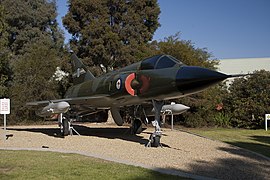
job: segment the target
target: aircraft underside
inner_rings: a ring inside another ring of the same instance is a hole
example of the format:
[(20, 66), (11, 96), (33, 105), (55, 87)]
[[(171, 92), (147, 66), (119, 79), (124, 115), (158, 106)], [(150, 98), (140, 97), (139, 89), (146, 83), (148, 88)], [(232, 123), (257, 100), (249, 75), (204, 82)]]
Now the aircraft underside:
[[(164, 101), (158, 101), (154, 100), (145, 106), (139, 105), (135, 105), (127, 107), (123, 107), (119, 108), (115, 107), (109, 108), (113, 119), (118, 126), (122, 126), (126, 122), (131, 124), (130, 129), (130, 134), (138, 134), (142, 132), (142, 126), (143, 124), (147, 125), (151, 123), (155, 127), (155, 131), (150, 135), (149, 142), (145, 145), (148, 147), (156, 147), (161, 146), (160, 140), (162, 135), (160, 118), (163, 105), (164, 105)], [(108, 119), (108, 109), (97, 109), (89, 108), (81, 106), (74, 107), (70, 106), (72, 107), (68, 111), (64, 113), (60, 113), (58, 117), (58, 121), (61, 133), (63, 136), (72, 135), (73, 131), (78, 134), (80, 134), (73, 128), (72, 123), (75, 121), (101, 122), (106, 122)], [(148, 122), (149, 116), (154, 116), (153, 120), (152, 122)], [(185, 111), (189, 108), (188, 108), (183, 111)]]

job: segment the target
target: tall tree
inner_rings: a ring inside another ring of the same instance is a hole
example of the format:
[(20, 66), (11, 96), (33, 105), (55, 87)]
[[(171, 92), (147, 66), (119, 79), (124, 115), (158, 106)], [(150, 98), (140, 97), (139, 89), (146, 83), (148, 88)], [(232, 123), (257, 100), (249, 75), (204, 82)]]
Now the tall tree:
[(57, 13), (55, 0), (2, 0), (2, 4), (5, 8), (6, 12), (6, 21), (8, 25), (7, 31), (8, 35), (8, 45), (13, 55), (20, 55), (24, 54), (29, 46), (33, 43), (45, 37), (50, 37), (56, 47), (60, 48), (63, 43), (63, 36), (61, 32), (58, 27), (56, 20)]
[(70, 46), (80, 57), (85, 59), (85, 61), (89, 66), (102, 64), (107, 67), (122, 67), (135, 61), (137, 55), (141, 56), (140, 47), (145, 46), (147, 42), (151, 40), (155, 31), (159, 27), (158, 18), (160, 11), (158, 4), (156, 0), (139, 0), (135, 1), (125, 0), (102, 0), (98, 1), (82, 0), (69, 0), (69, 10), (63, 20), (63, 23), (67, 30), (72, 34), (72, 38), (70, 41)]
[(8, 96), (8, 82), (10, 78), (10, 73), (11, 71), (9, 65), (8, 58), (7, 43), (7, 32), (6, 34), (7, 24), (5, 18), (5, 11), (3, 6), (1, 4), (0, 6), (0, 73), (0, 98)]
[(19, 61), (17, 61), (13, 68), (14, 74), (13, 85), (11, 89), (11, 93), (12, 105), (14, 109), (13, 114), (16, 119), (24, 119), (28, 118), (29, 107), (24, 106), (27, 102), (42, 100), (54, 99), (59, 98), (57, 91), (58, 86), (56, 81), (54, 81), (53, 76), (57, 66), (61, 61), (59, 60), (58, 51), (50, 46), (51, 43), (48, 39), (46, 44), (46, 40), (41, 40), (29, 46), (29, 51), (24, 54)]
[(59, 28), (56, 19), (57, 14), (56, 9), (56, 4), (55, 0), (2, 0), (1, 3), (5, 10), (5, 21), (7, 25), (5, 31), (7, 35), (7, 42), (5, 46), (7, 47), (9, 57), (8, 57), (12, 72), (12, 78), (9, 90), (9, 96), (12, 100), (12, 115), (14, 115), (14, 119), (20, 120), (27, 117), (28, 108), (25, 107), (25, 103), (29, 101), (37, 100), (52, 99), (59, 96), (58, 93), (59, 84), (55, 83), (52, 78), (57, 66), (62, 62), (60, 58), (64, 56), (63, 49), (63, 37), (62, 32)]

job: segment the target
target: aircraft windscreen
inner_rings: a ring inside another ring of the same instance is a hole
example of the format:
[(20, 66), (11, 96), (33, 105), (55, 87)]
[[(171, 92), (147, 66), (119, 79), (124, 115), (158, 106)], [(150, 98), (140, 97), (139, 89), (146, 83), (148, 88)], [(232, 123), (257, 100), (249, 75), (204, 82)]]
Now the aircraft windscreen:
[(143, 60), (141, 64), (141, 68), (139, 69), (143, 70), (154, 69), (155, 67), (156, 62), (157, 62), (162, 55), (157, 55), (155, 56), (154, 56), (150, 58)]
[(150, 58), (146, 59), (142, 61), (140, 69), (142, 70), (155, 69), (160, 69), (169, 68), (175, 66), (177, 64), (182, 65), (184, 64), (175, 58), (171, 56), (167, 55), (158, 55)]
[(171, 58), (167, 56), (163, 56), (158, 62), (156, 68), (156, 69), (160, 69), (173, 67), (176, 63), (176, 62), (171, 59), (169, 59)]
[(168, 55), (167, 54), (168, 57), (176, 62), (181, 65), (184, 65), (184, 63), (180, 61), (180, 60), (175, 58), (175, 57)]

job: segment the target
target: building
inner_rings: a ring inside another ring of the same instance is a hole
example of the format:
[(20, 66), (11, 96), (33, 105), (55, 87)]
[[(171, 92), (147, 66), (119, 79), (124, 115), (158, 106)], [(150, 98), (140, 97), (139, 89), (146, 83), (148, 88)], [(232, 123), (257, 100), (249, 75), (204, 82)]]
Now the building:
[[(252, 73), (256, 70), (263, 70), (270, 71), (270, 57), (266, 57), (268, 58), (250, 58), (232, 59), (224, 59), (220, 60), (220, 62), (218, 66), (218, 71), (222, 72), (229, 75), (242, 74), (247, 74)], [(231, 78), (226, 81), (226, 85), (229, 87), (232, 82), (234, 78)]]
[(265, 70), (270, 71), (270, 57), (265, 57), (267, 58), (250, 58), (232, 59), (224, 59), (220, 60), (220, 63), (218, 67), (218, 71), (222, 72), (226, 74), (245, 74), (254, 72), (256, 70), (260, 70), (264, 69)]

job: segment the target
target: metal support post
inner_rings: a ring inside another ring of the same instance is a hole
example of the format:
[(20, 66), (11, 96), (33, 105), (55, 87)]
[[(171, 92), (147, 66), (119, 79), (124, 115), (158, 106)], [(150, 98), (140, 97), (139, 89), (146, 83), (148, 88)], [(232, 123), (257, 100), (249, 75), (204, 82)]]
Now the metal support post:
[(7, 140), (6, 125), (6, 114), (4, 114), (4, 140)]
[(172, 112), (171, 113), (171, 130), (173, 130), (174, 118), (174, 116)]

